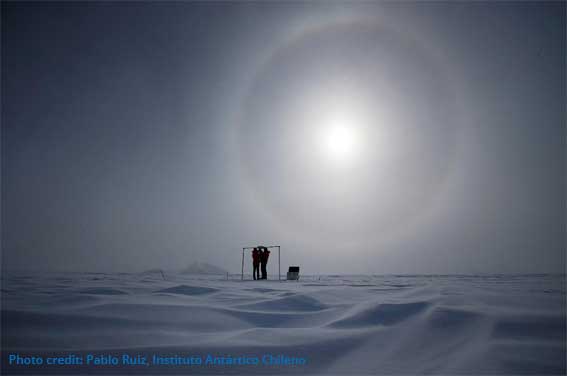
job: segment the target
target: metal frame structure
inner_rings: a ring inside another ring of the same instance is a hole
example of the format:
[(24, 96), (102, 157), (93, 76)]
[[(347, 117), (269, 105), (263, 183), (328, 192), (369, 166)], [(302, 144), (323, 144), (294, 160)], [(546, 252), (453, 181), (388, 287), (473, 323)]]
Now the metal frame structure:
[[(278, 281), (281, 281), (281, 259), (280, 254), (281, 246), (261, 246), (269, 249), (272, 248), (277, 248), (278, 250)], [(242, 250), (242, 263), (241, 280), (244, 280), (244, 265), (245, 251), (251, 249), (257, 248), (259, 246), (254, 246), (256, 247), (243, 247)]]

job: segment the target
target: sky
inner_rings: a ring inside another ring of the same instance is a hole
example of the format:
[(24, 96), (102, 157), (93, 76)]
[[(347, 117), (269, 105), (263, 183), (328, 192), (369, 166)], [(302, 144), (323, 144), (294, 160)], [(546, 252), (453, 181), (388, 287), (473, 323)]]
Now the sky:
[[(154, 268), (177, 269), (199, 260), (239, 274), (243, 246), (280, 245), (282, 269), (299, 264), (304, 274), (497, 273), (560, 273), (565, 271), (565, 63), (566, 3), (538, 2), (254, 3), (165, 3), (3, 2), (1, 7), (2, 270), (133, 272)], [(278, 267), (273, 258), (267, 269)]]

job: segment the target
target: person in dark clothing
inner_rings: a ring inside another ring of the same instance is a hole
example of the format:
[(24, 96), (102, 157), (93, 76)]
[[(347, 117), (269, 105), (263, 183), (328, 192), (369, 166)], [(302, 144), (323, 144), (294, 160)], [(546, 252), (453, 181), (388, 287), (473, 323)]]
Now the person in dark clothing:
[(260, 255), (260, 260), (262, 276), (262, 279), (267, 279), (267, 265), (269, 257), (270, 251), (265, 247), (261, 247), (262, 251)]
[(260, 279), (260, 274), (259, 270), (260, 262), (260, 251), (258, 248), (254, 248), (252, 252), (253, 266), (253, 276), (254, 280)]

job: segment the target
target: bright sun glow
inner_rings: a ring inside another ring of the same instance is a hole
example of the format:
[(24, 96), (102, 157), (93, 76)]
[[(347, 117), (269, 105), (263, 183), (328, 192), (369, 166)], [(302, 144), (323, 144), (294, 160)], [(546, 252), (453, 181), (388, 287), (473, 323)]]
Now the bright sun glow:
[(344, 125), (337, 125), (328, 130), (325, 141), (325, 146), (330, 157), (331, 157), (343, 160), (351, 157), (355, 143), (355, 138), (352, 129)]
[(341, 113), (327, 114), (330, 116), (322, 122), (319, 135), (321, 150), (324, 157), (335, 165), (347, 165), (354, 161), (360, 147), (360, 141), (358, 135), (360, 128), (355, 116), (347, 116), (347, 113)]

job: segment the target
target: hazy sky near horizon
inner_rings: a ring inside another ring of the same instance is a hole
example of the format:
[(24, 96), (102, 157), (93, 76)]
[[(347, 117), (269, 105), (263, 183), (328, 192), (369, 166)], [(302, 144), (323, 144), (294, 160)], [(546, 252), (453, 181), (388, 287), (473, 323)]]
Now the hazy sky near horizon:
[(275, 3), (82, 3), (3, 3), (2, 11), (2, 270), (27, 269), (121, 271), (182, 267), (194, 261), (205, 261), (239, 273), (242, 247), (260, 244), (282, 245), (282, 269), (299, 264), (305, 273), (462, 273), (565, 272), (565, 54), (566, 6), (565, 2)]

